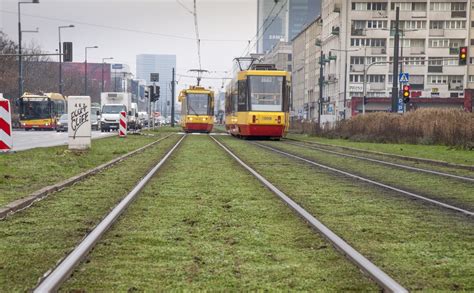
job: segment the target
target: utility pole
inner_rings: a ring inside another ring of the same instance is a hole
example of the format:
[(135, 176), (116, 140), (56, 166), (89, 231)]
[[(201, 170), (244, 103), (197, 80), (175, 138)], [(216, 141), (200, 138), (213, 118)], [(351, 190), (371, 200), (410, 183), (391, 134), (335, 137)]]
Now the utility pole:
[(399, 65), (399, 41), (400, 37), (399, 30), (399, 20), (400, 8), (396, 6), (395, 34), (394, 39), (394, 46), (393, 69), (392, 87), (391, 104), (391, 112), (396, 114), (397, 110), (398, 99), (399, 93), (398, 89)]
[(324, 67), (323, 69), (324, 63), (324, 59), (325, 57), (322, 49), (321, 48), (320, 63), (320, 69), (319, 88), (319, 93), (318, 118), (318, 126), (320, 130), (321, 128), (321, 123), (322, 107), (323, 95), (323, 91), (324, 75), (323, 77), (324, 71)]
[(175, 87), (175, 68), (173, 68), (172, 71), (172, 76), (171, 95), (171, 127), (174, 127), (175, 125)]

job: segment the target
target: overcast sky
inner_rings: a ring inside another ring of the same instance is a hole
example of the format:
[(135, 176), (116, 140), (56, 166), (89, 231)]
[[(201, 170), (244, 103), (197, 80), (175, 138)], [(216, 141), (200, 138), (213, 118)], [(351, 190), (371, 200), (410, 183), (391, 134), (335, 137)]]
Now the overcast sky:
[[(40, 4), (21, 4), (22, 30), (33, 30), (39, 26), (40, 33), (24, 33), (23, 38), (25, 43), (36, 42), (46, 51), (53, 52), (58, 48), (58, 26), (73, 24), (77, 27), (70, 29), (62, 29), (62, 41), (72, 41), (74, 45), (74, 62), (84, 62), (84, 47), (98, 45), (99, 49), (88, 50), (88, 62), (101, 62), (103, 57), (114, 57), (113, 62), (130, 64), (131, 70), (135, 75), (136, 60), (135, 56), (142, 53), (159, 54), (177, 54), (177, 74), (186, 74), (187, 70), (198, 66), (193, 15), (178, 3), (180, 2), (189, 9), (193, 9), (193, 0), (44, 0), (40, 0)], [(197, 0), (198, 22), (201, 43), (202, 67), (211, 71), (225, 71), (231, 68), (233, 58), (241, 55), (249, 40), (253, 38), (256, 32), (256, 0)], [(0, 27), (8, 36), (17, 42), (17, 0), (0, 0)], [(207, 83), (215, 87), (220, 87), (222, 80), (206, 80)], [(190, 79), (180, 78), (180, 88), (185, 84), (192, 83)], [(212, 76), (224, 76), (222, 72), (212, 73)]]

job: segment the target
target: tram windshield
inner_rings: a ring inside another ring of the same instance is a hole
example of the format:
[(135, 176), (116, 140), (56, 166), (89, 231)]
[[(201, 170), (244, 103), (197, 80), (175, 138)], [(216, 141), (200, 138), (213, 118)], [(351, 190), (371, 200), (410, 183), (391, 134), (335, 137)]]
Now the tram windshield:
[(49, 99), (37, 99), (33, 100), (29, 99), (21, 99), (20, 106), (20, 119), (25, 120), (42, 119), (46, 119), (51, 118), (51, 107)]
[(191, 93), (187, 95), (187, 100), (188, 114), (193, 115), (208, 115), (209, 113), (209, 95), (207, 94), (195, 94)]
[(251, 101), (251, 111), (282, 111), (283, 95), (283, 76), (249, 76), (250, 91)]

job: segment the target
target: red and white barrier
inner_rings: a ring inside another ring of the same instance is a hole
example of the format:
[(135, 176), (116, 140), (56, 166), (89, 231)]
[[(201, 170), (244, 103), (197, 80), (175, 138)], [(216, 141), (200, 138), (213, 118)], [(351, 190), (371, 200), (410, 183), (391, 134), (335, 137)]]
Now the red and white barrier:
[(120, 112), (119, 130), (119, 136), (122, 137), (126, 137), (127, 135), (127, 114), (125, 111), (121, 111), (123, 112)]
[(11, 111), (9, 100), (0, 97), (0, 151), (8, 151), (12, 149), (13, 143), (12, 134)]

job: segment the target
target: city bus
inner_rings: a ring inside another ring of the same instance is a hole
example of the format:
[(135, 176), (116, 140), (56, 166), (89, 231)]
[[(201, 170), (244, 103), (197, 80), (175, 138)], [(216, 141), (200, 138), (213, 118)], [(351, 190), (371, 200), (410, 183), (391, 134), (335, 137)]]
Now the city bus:
[(27, 131), (32, 129), (45, 130), (54, 130), (56, 127), (57, 121), (61, 115), (67, 113), (67, 99), (63, 95), (56, 93), (41, 93), (37, 94), (29, 93), (25, 93), (19, 100), (20, 126)]

